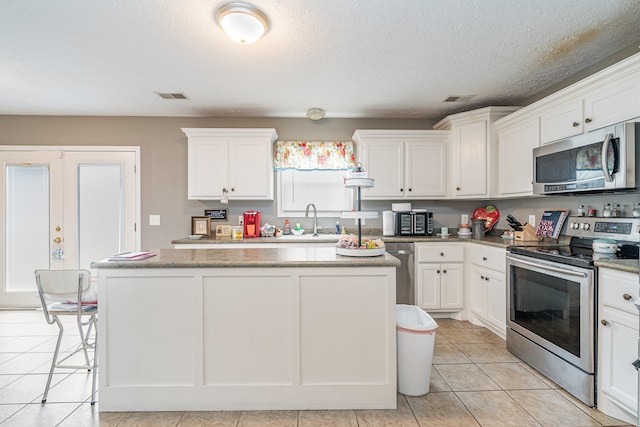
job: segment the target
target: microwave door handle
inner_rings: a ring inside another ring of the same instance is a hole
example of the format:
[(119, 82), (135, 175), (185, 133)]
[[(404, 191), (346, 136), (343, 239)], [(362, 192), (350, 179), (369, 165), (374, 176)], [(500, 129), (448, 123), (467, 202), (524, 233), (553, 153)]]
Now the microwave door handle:
[(550, 271), (556, 272), (578, 277), (587, 277), (587, 274), (583, 272), (578, 272), (554, 267), (533, 262), (526, 261), (520, 258), (515, 258), (508, 256), (505, 258), (513, 260), (526, 265), (543, 269)]
[(605, 138), (603, 142), (601, 153), (601, 165), (602, 169), (606, 182), (612, 182), (613, 178), (611, 174), (608, 169), (607, 153), (610, 145), (613, 134), (608, 133)]

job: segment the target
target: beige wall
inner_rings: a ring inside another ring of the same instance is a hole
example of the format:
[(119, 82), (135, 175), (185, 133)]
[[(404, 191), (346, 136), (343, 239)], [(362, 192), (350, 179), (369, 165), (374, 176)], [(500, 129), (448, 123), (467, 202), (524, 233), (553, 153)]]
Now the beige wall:
[[(260, 127), (276, 128), (280, 139), (299, 140), (350, 140), (356, 129), (430, 129), (435, 120), (326, 119), (315, 123), (307, 119), (278, 119), (260, 118), (250, 119), (134, 117), (67, 117), (45, 116), (0, 116), (0, 145), (75, 145), (141, 146), (141, 195), (142, 249), (150, 249), (171, 247), (170, 240), (186, 236), (190, 231), (190, 216), (203, 215), (205, 208), (227, 208), (233, 223), (237, 223), (237, 216), (246, 210), (259, 209), (268, 222), (279, 224), (284, 221), (275, 217), (275, 202), (235, 202), (225, 205), (212, 201), (187, 201), (187, 139), (180, 128), (187, 127)], [(161, 226), (148, 226), (148, 214), (157, 214), (161, 216)], [(333, 218), (325, 224), (336, 224)]]

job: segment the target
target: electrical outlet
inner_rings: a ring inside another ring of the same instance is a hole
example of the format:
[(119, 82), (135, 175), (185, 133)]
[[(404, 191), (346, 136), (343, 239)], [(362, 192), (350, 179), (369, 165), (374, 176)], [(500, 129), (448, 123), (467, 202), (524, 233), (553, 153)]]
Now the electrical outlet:
[(154, 226), (159, 226), (160, 224), (160, 215), (149, 215), (149, 225)]
[(238, 218), (238, 223), (239, 225), (243, 225), (244, 219), (243, 220), (243, 215), (239, 215)]

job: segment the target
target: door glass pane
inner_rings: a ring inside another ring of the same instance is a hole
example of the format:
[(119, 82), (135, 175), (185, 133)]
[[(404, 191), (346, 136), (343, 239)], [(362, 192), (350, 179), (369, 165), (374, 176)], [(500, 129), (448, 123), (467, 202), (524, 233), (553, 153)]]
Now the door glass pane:
[(6, 221), (5, 225), (6, 235), (6, 276), (7, 292), (33, 292), (37, 290), (34, 279), (34, 270), (38, 268), (49, 268), (49, 242), (50, 236), (49, 223), (50, 201), (49, 197), (50, 183), (50, 174), (48, 165), (8, 165), (6, 171)]
[(79, 164), (77, 170), (78, 241), (78, 268), (88, 269), (91, 262), (101, 260), (113, 254), (122, 252), (123, 230), (123, 173), (121, 164), (97, 164)]

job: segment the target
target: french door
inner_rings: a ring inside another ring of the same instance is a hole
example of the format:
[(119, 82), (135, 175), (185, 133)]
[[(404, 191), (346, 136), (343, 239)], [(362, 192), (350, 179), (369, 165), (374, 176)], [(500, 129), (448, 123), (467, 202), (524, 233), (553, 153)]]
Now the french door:
[(91, 262), (103, 259), (114, 253), (138, 250), (140, 240), (136, 225), (139, 214), (136, 170), (139, 154), (138, 148), (128, 149), (115, 147), (112, 149), (77, 149), (18, 151), (0, 151), (2, 170), (0, 193), (2, 197), (2, 220), (0, 254), (1, 272), (0, 307), (33, 307), (39, 304), (34, 277), (34, 269), (89, 268)]

